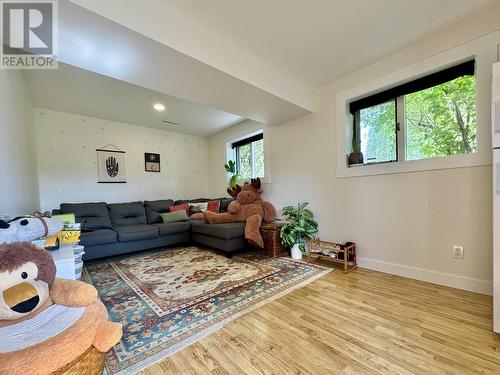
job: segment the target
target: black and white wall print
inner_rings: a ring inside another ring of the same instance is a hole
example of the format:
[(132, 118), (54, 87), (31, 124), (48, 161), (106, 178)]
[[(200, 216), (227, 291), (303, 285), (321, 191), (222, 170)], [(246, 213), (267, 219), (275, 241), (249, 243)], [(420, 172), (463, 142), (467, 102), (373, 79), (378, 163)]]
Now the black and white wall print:
[(145, 153), (145, 171), (148, 172), (160, 172), (160, 154), (152, 153)]
[(98, 163), (98, 183), (126, 183), (125, 151), (117, 151), (111, 150), (97, 149)]

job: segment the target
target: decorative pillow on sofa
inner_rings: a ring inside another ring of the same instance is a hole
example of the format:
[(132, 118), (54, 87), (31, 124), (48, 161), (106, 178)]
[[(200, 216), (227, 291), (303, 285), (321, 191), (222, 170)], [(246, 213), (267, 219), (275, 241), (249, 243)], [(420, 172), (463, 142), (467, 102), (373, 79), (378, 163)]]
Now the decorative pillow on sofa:
[(185, 210), (179, 210), (177, 211), (176, 211), (165, 213), (160, 214), (164, 224), (165, 223), (180, 222), (189, 220), (189, 218)]
[(205, 202), (201, 203), (195, 203), (189, 204), (189, 214), (191, 215), (195, 213), (201, 213), (207, 210), (207, 208), (208, 202)]
[(191, 215), (195, 213), (203, 212), (208, 211), (219, 213), (220, 204), (220, 200), (212, 200), (214, 201), (210, 201), (201, 203), (194, 203), (189, 205), (189, 214)]
[(170, 212), (180, 211), (184, 211), (187, 215), (189, 207), (189, 206), (186, 202), (185, 204), (182, 204), (174, 206), (170, 206), (169, 209)]
[(208, 202), (207, 203), (207, 211), (216, 212), (214, 213), (219, 213), (221, 204), (221, 201), (219, 200), (213, 200)]
[(201, 208), (196, 205), (189, 205), (189, 209), (188, 214), (190, 216), (194, 214), (201, 213), (203, 212)]
[(160, 216), (161, 213), (169, 212), (169, 208), (174, 205), (174, 201), (171, 199), (167, 199), (163, 200), (149, 201), (144, 201), (144, 207), (146, 212), (147, 220), (147, 224), (159, 223), (163, 222)]

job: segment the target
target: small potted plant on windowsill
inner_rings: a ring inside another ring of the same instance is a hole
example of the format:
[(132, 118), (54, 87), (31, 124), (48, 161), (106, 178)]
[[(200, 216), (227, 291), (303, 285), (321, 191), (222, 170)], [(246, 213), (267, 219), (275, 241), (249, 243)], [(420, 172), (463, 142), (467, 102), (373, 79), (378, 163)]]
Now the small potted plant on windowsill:
[(303, 203), (299, 203), (297, 207), (289, 206), (285, 207), (282, 212), (285, 224), (281, 229), (280, 236), (281, 241), (284, 246), (291, 248), (291, 255), (293, 259), (302, 259), (302, 252), (305, 252), (304, 241), (307, 240), (315, 240), (315, 235), (318, 231), (318, 223), (314, 218), (314, 214), (306, 207), (309, 203), (305, 202)]
[(363, 165), (364, 163), (364, 158), (363, 154), (360, 150), (360, 141), (358, 138), (358, 133), (356, 125), (356, 115), (354, 115), (353, 120), (352, 147), (352, 151), (349, 156), (348, 161), (349, 166), (356, 166)]
[(224, 165), (226, 172), (232, 174), (229, 181), (229, 187), (234, 187), (237, 183), (238, 181), (243, 179), (242, 175), (236, 172), (236, 165), (234, 161), (233, 160), (229, 160), (227, 164)]

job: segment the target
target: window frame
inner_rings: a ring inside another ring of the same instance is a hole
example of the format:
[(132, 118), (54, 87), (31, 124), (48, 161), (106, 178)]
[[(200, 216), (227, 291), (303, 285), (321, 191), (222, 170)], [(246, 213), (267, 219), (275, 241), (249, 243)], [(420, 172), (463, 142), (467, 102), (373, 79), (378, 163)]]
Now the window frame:
[[(336, 167), (335, 174), (337, 178), (346, 178), (447, 169), (486, 166), (492, 165), (491, 136), (491, 71), (493, 63), (498, 62), (497, 47), (500, 41), (500, 31), (496, 31), (453, 47), (431, 53), (417, 62), (411, 62), (414, 58), (401, 61), (402, 68), (394, 70), (384, 70), (386, 65), (377, 64), (369, 69), (366, 73), (370, 79), (347, 88), (334, 94), (335, 116), (334, 124), (336, 135)], [(416, 78), (432, 73), (468, 60), (476, 58), (476, 113), (477, 117), (476, 146), (476, 152), (469, 154), (459, 154), (443, 157), (362, 166), (357, 168), (348, 168), (348, 158), (351, 148), (353, 120), (349, 108), (349, 103), (357, 99), (386, 89)], [(404, 65), (407, 60), (409, 65)]]
[(263, 132), (258, 132), (260, 133), (253, 134), (237, 141), (231, 143), (231, 148), (233, 149), (236, 165), (236, 172), (241, 175), (240, 158), (240, 148), (249, 144), (250, 144), (251, 148), (251, 176), (247, 177), (243, 176), (244, 179), (252, 178), (256, 178), (255, 163), (255, 142), (262, 140), (264, 144), (263, 154), (264, 162), (264, 176), (257, 176), (261, 178), (264, 178), (266, 174), (265, 151), (265, 147), (264, 136)]
[[(372, 107), (390, 102), (395, 100), (395, 123), (394, 123), (396, 138), (395, 144), (396, 150), (396, 160), (375, 161), (369, 162), (366, 159), (363, 165), (369, 165), (389, 163), (395, 163), (403, 161), (410, 161), (406, 157), (406, 150), (407, 146), (406, 137), (407, 128), (406, 117), (406, 95), (428, 89), (464, 76), (473, 76), (477, 82), (476, 69), (476, 59), (473, 58), (466, 61), (410, 81), (383, 91), (362, 98), (349, 103), (349, 110), (352, 115), (360, 147), (361, 145), (361, 111)], [(476, 89), (476, 107), (477, 105), (477, 87)], [(439, 156), (439, 158), (446, 157), (454, 155)], [(422, 158), (417, 160), (432, 159), (430, 158)]]

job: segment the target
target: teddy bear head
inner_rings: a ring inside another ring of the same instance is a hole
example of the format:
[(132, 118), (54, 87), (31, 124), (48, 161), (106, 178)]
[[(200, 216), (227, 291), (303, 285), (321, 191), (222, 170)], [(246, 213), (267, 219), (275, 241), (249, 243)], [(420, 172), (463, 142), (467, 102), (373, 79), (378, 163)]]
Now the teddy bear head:
[(56, 269), (53, 259), (49, 252), (38, 247), (34, 246), (27, 242), (19, 242), (21, 243), (0, 244), (0, 320), (16, 320), (33, 313), (41, 307), (49, 299), (49, 289), (52, 285), (55, 279)]
[(254, 202), (260, 199), (262, 191), (261, 186), (261, 181), (258, 177), (255, 179), (252, 178), (250, 182), (245, 182), (243, 186), (237, 185), (232, 188), (228, 188), (227, 191), (231, 196), (235, 197), (238, 202), (242, 204), (246, 204)]

